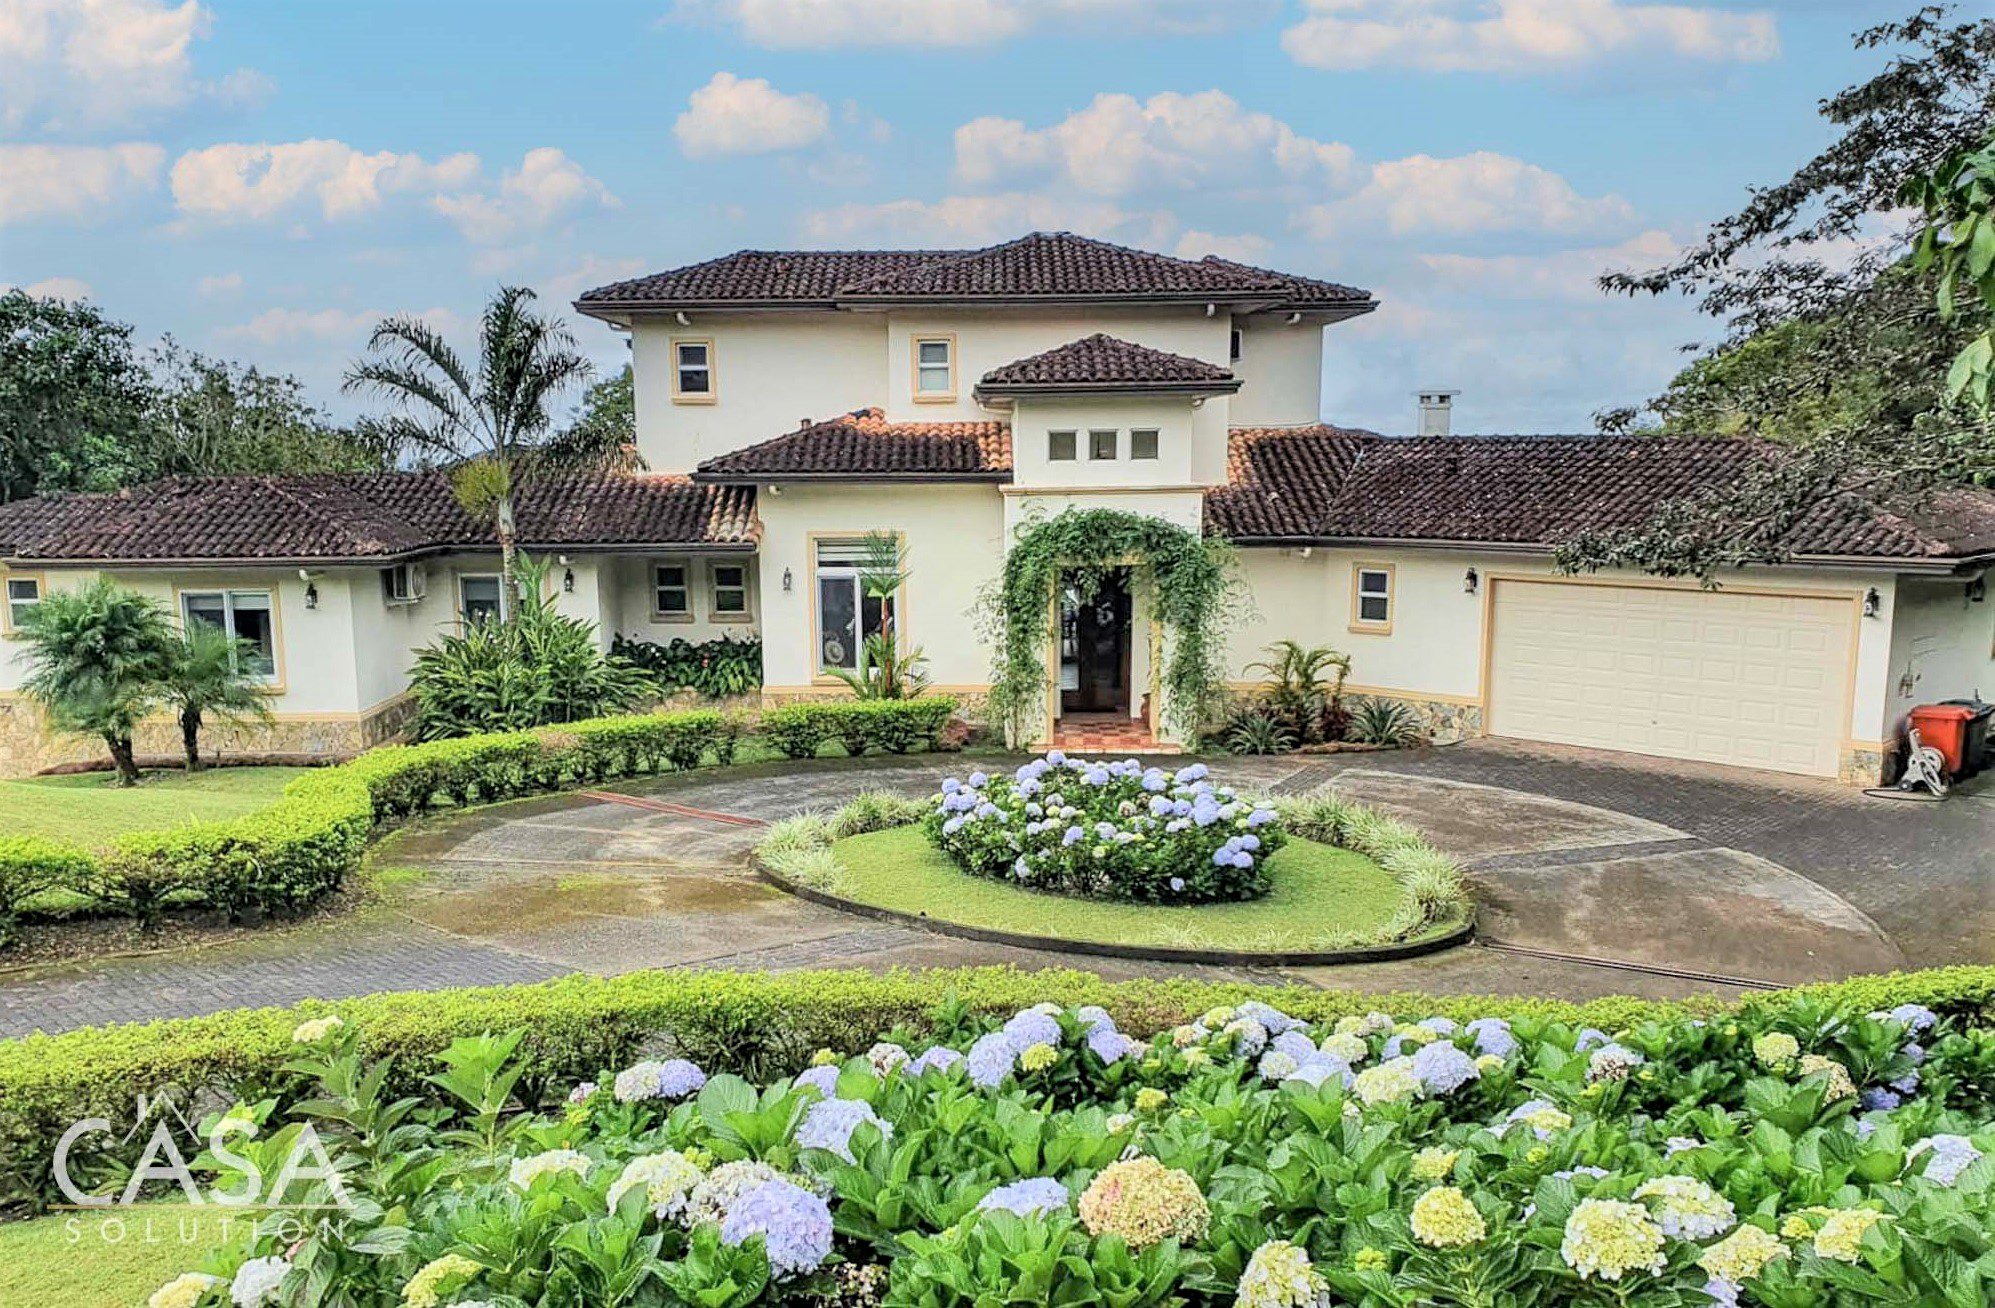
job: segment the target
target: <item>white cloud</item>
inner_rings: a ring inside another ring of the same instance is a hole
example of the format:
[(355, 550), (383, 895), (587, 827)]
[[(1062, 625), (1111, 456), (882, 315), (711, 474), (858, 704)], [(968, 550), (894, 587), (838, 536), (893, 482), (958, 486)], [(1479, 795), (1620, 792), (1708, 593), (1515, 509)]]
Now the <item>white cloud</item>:
[(1164, 243), (1176, 225), (1168, 213), (1131, 211), (1111, 202), (1022, 193), (1004, 193), (990, 195), (946, 196), (933, 202), (907, 199), (874, 204), (848, 204), (806, 214), (802, 232), (813, 243), (823, 245), (897, 244), (957, 246), (983, 245), (1018, 236), (1030, 230), (1062, 229), (1098, 237), (1152, 245)]
[(1016, 38), (1039, 26), (1091, 27), (1178, 35), (1215, 30), (1231, 23), (1256, 20), (1273, 11), (1273, 0), (1110, 0), (677, 0), (676, 17), (725, 21), (753, 44), (778, 48), (821, 48), (845, 46), (961, 47), (992, 44)]
[(191, 217), (224, 222), (265, 220), (315, 206), (326, 220), (349, 219), (378, 209), (388, 195), (462, 189), (476, 176), (480, 164), (474, 154), (456, 154), (432, 164), (418, 155), (385, 151), (365, 153), (339, 140), (316, 139), (278, 144), (223, 143), (187, 152), (175, 161), (169, 178), (177, 208)]
[(1014, 119), (983, 117), (964, 124), (955, 133), (956, 173), (966, 185), (982, 186), (1031, 175), (1050, 175), (1078, 190), (1117, 197), (1144, 189), (1199, 189), (1278, 182), (1339, 184), (1352, 172), (1355, 156), (1347, 145), (1308, 138), (1269, 114), (1247, 110), (1221, 90), (1191, 94), (1163, 92), (1143, 102), (1128, 94), (1098, 94), (1089, 106), (1049, 127), (1035, 130)]
[(0, 283), (0, 294), (17, 288), (31, 297), (72, 301), (88, 299), (94, 292), (90, 284), (80, 279), (64, 276), (55, 276), (29, 284), (17, 286), (11, 283)]
[(723, 70), (690, 95), (687, 109), (678, 116), (673, 130), (683, 152), (693, 158), (741, 154), (760, 154), (800, 149), (816, 144), (828, 134), (831, 111), (823, 100), (811, 94), (787, 94), (777, 90), (764, 78), (742, 78)]
[(1665, 231), (1653, 228), (1613, 245), (1562, 250), (1543, 254), (1469, 255), (1454, 253), (1421, 254), (1418, 259), (1437, 281), (1455, 294), (1480, 300), (1501, 299), (1596, 301), (1603, 296), (1596, 279), (1608, 270), (1644, 269), (1665, 263), (1678, 253), (1681, 245)]
[(639, 275), (652, 265), (644, 258), (608, 258), (586, 254), (578, 260), (539, 280), (534, 288), (539, 296), (557, 309), (564, 310), (582, 291)]
[(451, 220), (471, 240), (485, 244), (505, 240), (523, 231), (542, 229), (585, 207), (616, 207), (619, 202), (603, 183), (586, 172), (557, 147), (540, 147), (527, 152), (518, 168), (506, 172), (496, 191), (435, 196), (431, 207)]
[(130, 142), (111, 146), (21, 145), (0, 144), (0, 225), (51, 218), (90, 218), (137, 193), (154, 187), (165, 158), (164, 149), (154, 144)]
[[(223, 328), (217, 334), (224, 339), (252, 341), (267, 346), (298, 342), (340, 342), (357, 352), (364, 348), (368, 336), (382, 319), (393, 315), (389, 311), (367, 310), (272, 308), (259, 313), (245, 323)], [(434, 307), (415, 314), (447, 336), (462, 335), (475, 329), (475, 322), (454, 310)]]
[(240, 272), (233, 271), (223, 274), (201, 276), (196, 283), (197, 294), (204, 298), (215, 298), (235, 295), (240, 292), (244, 285), (244, 277)]
[(1584, 196), (1559, 174), (1513, 157), (1485, 151), (1449, 158), (1415, 155), (1374, 165), (1369, 180), (1349, 197), (1307, 208), (1298, 215), (1297, 226), (1319, 240), (1382, 229), (1394, 236), (1433, 232), (1457, 234), (1510, 232), (1589, 233), (1633, 221), (1633, 208), (1619, 195)]
[(195, 76), (191, 49), (212, 28), (212, 14), (195, 0), (170, 5), (163, 0), (5, 0), (0, 5), (0, 125), (15, 129), (31, 123), (61, 127), (125, 121), (146, 112), (174, 108), (198, 97), (238, 100), (258, 97), (269, 90), (269, 80), (251, 70), (239, 70), (211, 83)]
[(1306, 0), (1305, 17), (1282, 34), (1282, 47), (1299, 64), (1324, 69), (1402, 67), (1434, 72), (1462, 71), (1519, 74), (1576, 69), (1618, 59), (1650, 61), (1665, 57), (1701, 62), (1761, 62), (1775, 58), (1780, 50), (1775, 18), (1767, 12), (1736, 12), (1704, 5), (1640, 3), (1636, 0)]

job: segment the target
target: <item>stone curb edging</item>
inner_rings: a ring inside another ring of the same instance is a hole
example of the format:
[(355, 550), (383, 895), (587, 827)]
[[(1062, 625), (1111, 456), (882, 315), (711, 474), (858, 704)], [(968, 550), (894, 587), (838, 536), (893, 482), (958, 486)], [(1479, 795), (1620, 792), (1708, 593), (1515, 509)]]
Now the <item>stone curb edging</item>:
[(849, 900), (793, 881), (769, 868), (757, 854), (749, 862), (759, 879), (802, 900), (846, 913), (942, 935), (1032, 950), (1134, 960), (1221, 966), (1325, 966), (1391, 961), (1428, 955), (1471, 942), (1475, 933), (1474, 906), (1462, 922), (1440, 935), (1406, 942), (1323, 951), (1246, 951), (1126, 945), (1023, 934), (943, 920)]

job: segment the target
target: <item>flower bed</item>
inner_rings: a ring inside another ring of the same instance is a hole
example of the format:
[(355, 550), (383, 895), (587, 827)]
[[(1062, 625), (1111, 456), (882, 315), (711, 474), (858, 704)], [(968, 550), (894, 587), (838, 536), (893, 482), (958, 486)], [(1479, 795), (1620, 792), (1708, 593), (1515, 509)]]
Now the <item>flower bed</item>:
[(1267, 893), (1266, 861), (1287, 839), (1274, 809), (1240, 799), (1230, 787), (1213, 784), (1205, 764), (1195, 763), (1171, 772), (1136, 762), (1071, 759), (1055, 751), (1022, 766), (1008, 778), (973, 772), (966, 779), (946, 778), (923, 828), (965, 871), (1035, 889), (1076, 896), (1167, 904), (1192, 904), (1253, 899)]
[(1311, 1024), (1258, 1000), (1221, 1007), (1143, 1040), (1103, 1007), (1042, 1005), (991, 1018), (953, 1001), (863, 1047), (819, 1051), (761, 1086), (678, 1057), (605, 1068), (548, 1110), (517, 1112), (508, 1089), (520, 1035), (457, 1040), (419, 1102), (393, 1110), (404, 1130), (385, 1156), (373, 1127), (393, 1092), (365, 1074), (361, 1029), (325, 1020), (293, 1031), (293, 1066), (315, 1097), (297, 1107), (343, 1166), (344, 1206), (321, 1179), (300, 1182), (285, 1196), (316, 1233), (267, 1220), (155, 1295), (154, 1308), (318, 1302), (429, 1305), (602, 1303), (982, 1305), (1237, 1305), (1248, 1308), (1437, 1304), (1980, 1304), (1995, 1296), (1995, 1030), (1913, 1004), (1875, 1011), (1785, 999), (1708, 1021), (1650, 1020), (1610, 1032), (1540, 1016), (1355, 1013)]

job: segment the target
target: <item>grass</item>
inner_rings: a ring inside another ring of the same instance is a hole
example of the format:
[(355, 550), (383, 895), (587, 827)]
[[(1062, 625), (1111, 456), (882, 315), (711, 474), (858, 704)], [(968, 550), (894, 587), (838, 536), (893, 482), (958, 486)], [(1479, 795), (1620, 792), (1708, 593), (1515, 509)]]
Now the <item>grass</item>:
[(965, 873), (913, 825), (835, 840), (830, 849), (833, 859), (819, 888), (857, 902), (963, 925), (1098, 943), (1259, 951), (1324, 950), (1378, 942), (1391, 936), (1409, 898), (1400, 883), (1364, 855), (1297, 838), (1270, 859), (1271, 892), (1257, 901), (1193, 906), (1165, 906), (1076, 899), (1036, 892)]
[(130, 1308), (143, 1304), (152, 1291), (183, 1272), (197, 1270), (208, 1251), (247, 1229), (248, 1216), (210, 1206), (144, 1205), (100, 1213), (60, 1213), (28, 1221), (0, 1224), (0, 1305), (60, 1305), (64, 1308)]
[(87, 773), (0, 782), (0, 830), (10, 835), (39, 836), (106, 848), (119, 836), (135, 830), (168, 828), (193, 822), (231, 818), (268, 806), (303, 769), (291, 767), (228, 767), (191, 774), (175, 770), (151, 774), (139, 787), (118, 787), (108, 773)]

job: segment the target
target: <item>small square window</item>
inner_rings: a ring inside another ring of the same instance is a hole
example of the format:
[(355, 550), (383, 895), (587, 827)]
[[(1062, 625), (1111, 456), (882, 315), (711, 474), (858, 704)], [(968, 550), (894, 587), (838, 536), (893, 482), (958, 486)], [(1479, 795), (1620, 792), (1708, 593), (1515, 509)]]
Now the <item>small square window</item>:
[(1119, 432), (1114, 429), (1094, 429), (1089, 432), (1090, 444), (1090, 459), (1096, 461), (1112, 461), (1118, 457)]
[(41, 581), (34, 577), (11, 577), (6, 580), (7, 629), (18, 630), (27, 617), (39, 603), (41, 598)]
[(918, 395), (934, 397), (953, 394), (953, 340), (945, 338), (918, 339), (914, 342), (916, 391)]
[(1048, 460), (1053, 461), (1075, 461), (1077, 456), (1077, 432), (1070, 430), (1056, 430), (1048, 432)]
[(696, 401), (710, 401), (713, 397), (713, 347), (708, 341), (674, 341), (674, 395), (677, 399)]
[(653, 615), (658, 618), (678, 619), (691, 617), (690, 590), (686, 565), (682, 563), (661, 563), (654, 565), (653, 576), (654, 600)]
[(1132, 460), (1158, 460), (1159, 432), (1155, 429), (1132, 429), (1130, 455)]
[(1354, 593), (1353, 626), (1374, 629), (1389, 627), (1391, 619), (1393, 576), (1390, 568), (1357, 567), (1354, 571)]
[(747, 571), (744, 564), (713, 564), (710, 569), (711, 591), (711, 613), (716, 617), (745, 617), (749, 613)]

